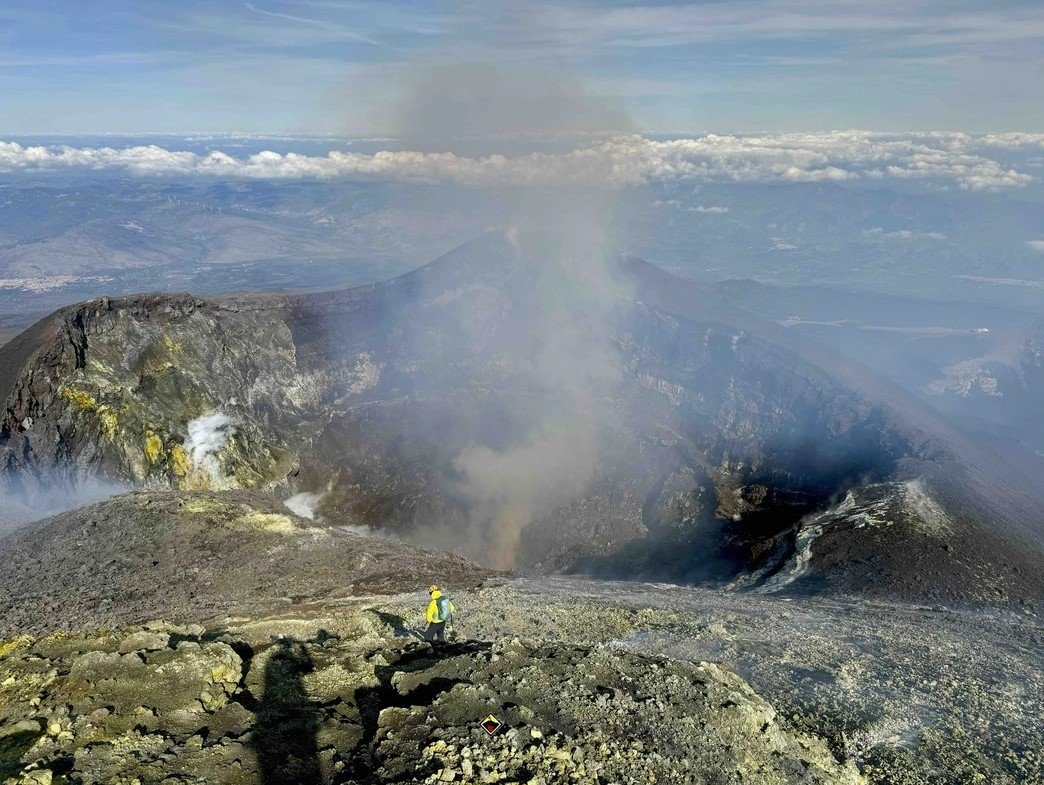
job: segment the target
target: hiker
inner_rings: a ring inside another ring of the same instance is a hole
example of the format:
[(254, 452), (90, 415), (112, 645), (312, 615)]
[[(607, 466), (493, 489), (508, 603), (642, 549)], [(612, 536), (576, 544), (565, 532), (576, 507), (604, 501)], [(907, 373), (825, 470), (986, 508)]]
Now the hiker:
[(432, 585), (429, 589), (430, 600), (426, 613), (426, 619), (429, 625), (425, 633), (425, 639), (432, 642), (446, 643), (446, 626), (451, 621), (455, 608), (451, 600), (440, 591), (437, 586)]

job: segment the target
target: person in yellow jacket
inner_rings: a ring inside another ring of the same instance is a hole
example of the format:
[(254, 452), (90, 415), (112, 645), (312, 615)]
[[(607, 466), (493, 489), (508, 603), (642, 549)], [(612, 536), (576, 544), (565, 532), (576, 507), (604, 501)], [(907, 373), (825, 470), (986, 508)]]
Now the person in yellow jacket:
[(434, 642), (446, 643), (446, 626), (452, 619), (455, 608), (450, 599), (441, 592), (437, 586), (432, 585), (429, 589), (430, 600), (426, 613), (426, 620), (429, 625), (425, 633), (425, 639)]

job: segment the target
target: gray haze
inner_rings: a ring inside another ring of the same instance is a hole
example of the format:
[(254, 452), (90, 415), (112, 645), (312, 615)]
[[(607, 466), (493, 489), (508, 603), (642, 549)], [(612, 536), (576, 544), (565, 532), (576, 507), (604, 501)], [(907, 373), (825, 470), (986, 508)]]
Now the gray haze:
[(393, 111), (397, 136), (412, 149), (463, 152), (481, 151), (490, 143), (510, 141), (509, 152), (517, 153), (527, 139), (546, 142), (558, 136), (626, 132), (634, 129), (623, 108), (592, 95), (578, 78), (564, 70), (529, 71), (482, 62), (445, 65), (421, 68), (415, 77), (407, 77), (404, 95)]
[(88, 475), (71, 484), (65, 481), (34, 484), (35, 491), (28, 493), (19, 491), (14, 483), (7, 484), (0, 503), (0, 538), (28, 524), (61, 512), (77, 508), (131, 490), (130, 484), (115, 482)]
[[(613, 252), (611, 234), (621, 191), (608, 184), (565, 189), (512, 187), (487, 191), (489, 201), (504, 204), (504, 221), (498, 226), (516, 255), (512, 263), (533, 265), (539, 315), (529, 336), (525, 385), (537, 398), (527, 402), (523, 437), (507, 445), (473, 444), (452, 462), (459, 475), (458, 492), (470, 507), (469, 550), (498, 568), (513, 568), (521, 536), (530, 522), (582, 493), (597, 470), (599, 430), (608, 424), (598, 420), (599, 401), (609, 396), (623, 375), (620, 357), (607, 338), (609, 312), (622, 293), (606, 267)], [(499, 146), (514, 151), (527, 142), (626, 130), (631, 126), (623, 110), (596, 99), (571, 75), (508, 70), (485, 62), (436, 67), (422, 72), (399, 107), (400, 135), (408, 146), (480, 154)], [(518, 347), (506, 345), (500, 351), (510, 356)]]

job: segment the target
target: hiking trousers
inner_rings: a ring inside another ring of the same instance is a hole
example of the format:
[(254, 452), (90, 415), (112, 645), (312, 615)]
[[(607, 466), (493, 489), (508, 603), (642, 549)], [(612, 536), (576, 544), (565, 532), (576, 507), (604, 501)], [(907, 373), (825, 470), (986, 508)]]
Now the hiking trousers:
[(436, 641), (444, 643), (446, 642), (446, 622), (430, 622), (425, 634), (425, 639), (434, 642)]

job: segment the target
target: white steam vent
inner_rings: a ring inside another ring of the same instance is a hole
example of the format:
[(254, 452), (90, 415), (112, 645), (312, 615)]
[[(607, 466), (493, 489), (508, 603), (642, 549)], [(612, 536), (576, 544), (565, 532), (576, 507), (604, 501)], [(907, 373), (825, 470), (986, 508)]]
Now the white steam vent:
[[(286, 507), (299, 516), (312, 520), (323, 522), (318, 510), (319, 506), (327, 494), (323, 492), (306, 492), (296, 493), (282, 502)], [(343, 524), (336, 527), (341, 530), (358, 536), (373, 537), (384, 537), (388, 536), (363, 525)]]
[(225, 414), (219, 411), (199, 417), (189, 422), (187, 427), (188, 437), (184, 444), (185, 449), (192, 462), (194, 471), (206, 471), (213, 480), (217, 480), (219, 468), (216, 456), (228, 441), (230, 434), (230, 418)]
[(284, 505), (297, 515), (312, 520), (316, 520), (318, 506), (321, 502), (325, 494), (308, 492), (300, 492), (288, 498), (284, 501)]

